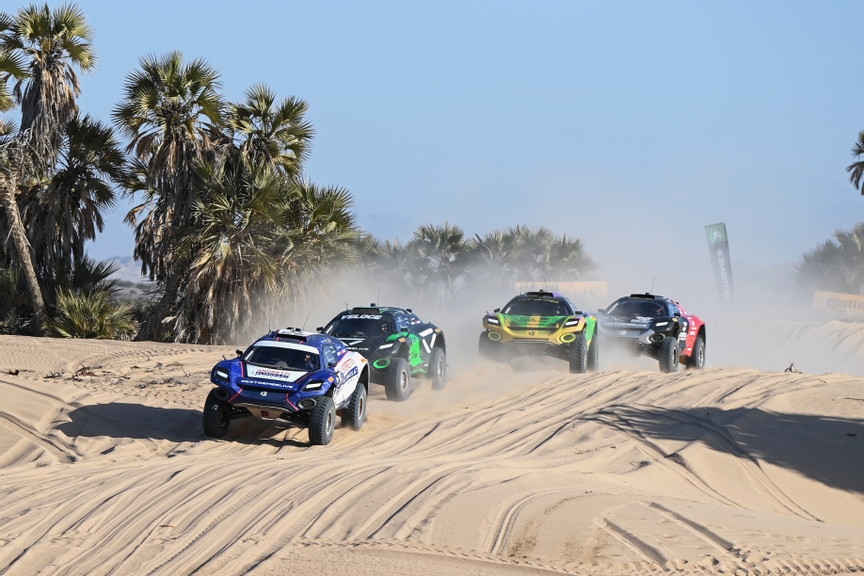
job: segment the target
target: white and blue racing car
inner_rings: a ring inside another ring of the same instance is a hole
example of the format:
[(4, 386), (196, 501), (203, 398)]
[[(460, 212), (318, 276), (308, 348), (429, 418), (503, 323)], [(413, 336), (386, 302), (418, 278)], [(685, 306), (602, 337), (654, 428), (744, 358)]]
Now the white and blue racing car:
[(255, 342), (244, 352), (238, 351), (238, 357), (221, 361), (211, 370), (211, 380), (217, 387), (210, 391), (205, 402), (202, 426), (207, 436), (218, 438), (226, 436), (231, 420), (248, 417), (284, 422), (309, 429), (309, 442), (314, 445), (326, 445), (331, 441), (337, 417), (340, 413), (343, 426), (359, 430), (365, 421), (369, 378), (368, 362), (360, 353), (347, 351), (342, 341), (328, 335), (290, 328), (271, 332)]

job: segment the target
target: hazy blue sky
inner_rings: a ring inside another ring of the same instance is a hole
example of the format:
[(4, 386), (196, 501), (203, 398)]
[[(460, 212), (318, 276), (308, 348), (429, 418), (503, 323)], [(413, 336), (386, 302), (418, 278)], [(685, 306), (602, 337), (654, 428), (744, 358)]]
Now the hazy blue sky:
[[(353, 193), (361, 225), (378, 236), (407, 239), (419, 223), (451, 221), (471, 234), (516, 224), (542, 225), (580, 238), (603, 266), (598, 276), (614, 274), (611, 268), (632, 263), (641, 274), (691, 260), (710, 271), (703, 225), (723, 221), (728, 225), (733, 262), (770, 264), (796, 261), (802, 252), (864, 218), (864, 201), (848, 181), (845, 171), (858, 130), (864, 129), (864, 75), (861, 68), (864, 3), (858, 2), (397, 2), (184, 1), (112, 2), (79, 1), (93, 25), (100, 62), (95, 74), (84, 79), (81, 109), (105, 120), (119, 99), (125, 75), (136, 68), (140, 55), (180, 49), (187, 58), (203, 57), (221, 72), (225, 97), (238, 100), (249, 85), (263, 81), (282, 95), (306, 98), (317, 133), (307, 174), (318, 183), (343, 185)], [(97, 258), (132, 254), (132, 233), (122, 223), (123, 208), (110, 217), (108, 229), (89, 250)]]

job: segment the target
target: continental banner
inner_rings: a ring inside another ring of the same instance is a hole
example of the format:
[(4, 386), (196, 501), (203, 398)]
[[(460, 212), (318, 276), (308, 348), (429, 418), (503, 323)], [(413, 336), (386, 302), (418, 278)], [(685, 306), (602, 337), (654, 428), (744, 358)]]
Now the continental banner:
[(820, 309), (829, 309), (835, 312), (845, 312), (864, 315), (864, 296), (830, 292), (815, 291), (813, 301), (813, 308)]
[(556, 282), (535, 281), (537, 282), (515, 282), (515, 288), (520, 294), (529, 291), (545, 291), (561, 293), (569, 298), (578, 306), (608, 305), (608, 286), (606, 281), (590, 281)]
[(731, 262), (729, 254), (729, 246), (726, 228), (724, 222), (719, 224), (709, 225), (705, 227), (708, 240), (715, 280), (719, 294), (722, 300), (729, 303), (733, 302), (733, 282), (731, 268)]

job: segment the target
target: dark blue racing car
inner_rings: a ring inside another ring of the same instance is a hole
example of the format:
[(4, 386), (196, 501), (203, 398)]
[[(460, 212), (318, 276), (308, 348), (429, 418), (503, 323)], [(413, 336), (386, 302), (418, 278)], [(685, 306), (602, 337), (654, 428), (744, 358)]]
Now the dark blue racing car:
[(337, 415), (341, 413), (342, 425), (359, 431), (365, 420), (369, 378), (368, 361), (359, 353), (348, 351), (340, 340), (331, 336), (289, 328), (269, 333), (255, 342), (244, 352), (238, 351), (238, 357), (221, 361), (211, 370), (211, 380), (217, 387), (210, 391), (205, 402), (203, 417), (204, 433), (217, 439), (226, 435), (231, 421), (238, 418), (255, 417), (266, 420), (279, 421), (308, 428), (310, 444), (327, 445), (332, 438)]

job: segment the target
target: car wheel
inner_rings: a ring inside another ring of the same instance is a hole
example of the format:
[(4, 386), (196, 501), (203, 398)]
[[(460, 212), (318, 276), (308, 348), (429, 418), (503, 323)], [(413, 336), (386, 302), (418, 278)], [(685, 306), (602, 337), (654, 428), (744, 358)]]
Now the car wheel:
[(430, 356), (429, 365), (427, 374), (432, 380), (432, 386), (433, 390), (440, 390), (444, 388), (446, 383), (446, 356), (444, 352), (441, 348), (434, 348)]
[(333, 401), (330, 397), (323, 396), (309, 414), (309, 440), (312, 445), (326, 445), (331, 441), (335, 427), (336, 415), (335, 407)]
[(230, 422), (228, 415), (231, 406), (226, 402), (217, 398), (214, 390), (211, 390), (206, 398), (203, 413), (203, 428), (206, 435), (212, 438), (222, 438), (227, 434)]
[(661, 344), (658, 357), (660, 370), (664, 373), (671, 373), (677, 371), (679, 362), (679, 355), (678, 338), (667, 336)]
[(587, 372), (587, 363), (586, 342), (584, 337), (584, 333), (580, 332), (571, 344), (568, 352), (569, 366), (570, 373), (579, 374)]
[(587, 357), (587, 370), (593, 372), (597, 371), (599, 368), (599, 340), (597, 332), (595, 331), (594, 335), (589, 345)]
[(696, 338), (690, 357), (687, 360), (687, 367), (690, 369), (700, 370), (704, 368), (705, 364), (705, 344), (703, 338), (700, 336)]
[(351, 428), (356, 431), (360, 430), (366, 418), (367, 400), (367, 392), (366, 388), (362, 383), (358, 383), (348, 405), (342, 411), (342, 427)]
[(406, 360), (402, 358), (395, 358), (385, 372), (385, 389), (386, 395), (389, 400), (402, 402), (407, 399), (410, 394), (410, 388), (408, 364)]
[(478, 353), (481, 358), (493, 361), (500, 361), (500, 353), (499, 348), (500, 344), (497, 344), (489, 339), (488, 332), (482, 332), (479, 337), (478, 346)]

